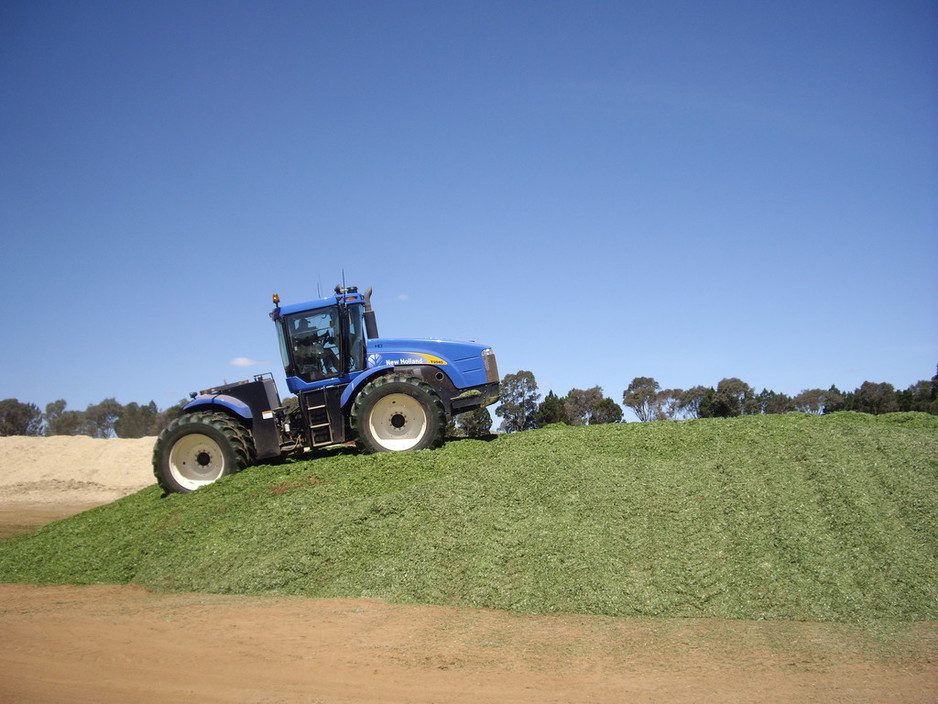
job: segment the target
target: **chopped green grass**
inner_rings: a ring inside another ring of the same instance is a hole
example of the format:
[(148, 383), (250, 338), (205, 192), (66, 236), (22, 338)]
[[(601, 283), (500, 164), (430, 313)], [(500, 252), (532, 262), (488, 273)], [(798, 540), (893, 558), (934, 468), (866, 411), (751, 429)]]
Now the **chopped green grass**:
[(457, 440), (438, 450), (363, 456), (336, 451), (314, 460), (251, 468), (192, 494), (163, 496), (155, 487), (0, 544), (0, 580), (45, 583), (138, 583), (154, 589), (331, 597), (376, 597), (393, 602), (451, 604), (538, 613), (573, 612), (611, 615), (838, 621), (938, 619), (938, 417), (912, 413), (881, 416), (841, 413), (819, 418), (800, 414), (582, 427), (554, 426), (486, 441)]

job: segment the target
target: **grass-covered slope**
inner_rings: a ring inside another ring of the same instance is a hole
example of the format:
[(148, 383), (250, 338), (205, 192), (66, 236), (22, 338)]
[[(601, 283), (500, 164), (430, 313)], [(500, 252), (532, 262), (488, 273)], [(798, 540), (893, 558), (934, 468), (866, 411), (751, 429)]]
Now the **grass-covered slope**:
[(253, 468), (189, 495), (162, 496), (156, 487), (0, 544), (0, 581), (139, 583), (157, 589), (343, 597), (375, 597), (391, 601), (469, 605), (533, 612), (561, 611), (609, 614), (839, 620), (938, 619), (938, 417), (904, 413), (878, 417), (849, 413), (817, 418), (799, 414), (587, 427), (555, 426), (487, 441), (453, 441), (440, 450), (366, 456), (339, 453), (309, 461)]

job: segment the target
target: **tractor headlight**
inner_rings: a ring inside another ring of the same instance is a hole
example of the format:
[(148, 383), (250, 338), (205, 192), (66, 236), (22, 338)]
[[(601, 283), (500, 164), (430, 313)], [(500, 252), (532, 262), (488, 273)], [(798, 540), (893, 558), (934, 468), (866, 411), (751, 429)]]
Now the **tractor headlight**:
[(486, 348), (481, 352), (484, 367), (486, 374), (486, 381), (490, 383), (499, 381), (499, 377), (495, 353), (492, 348)]

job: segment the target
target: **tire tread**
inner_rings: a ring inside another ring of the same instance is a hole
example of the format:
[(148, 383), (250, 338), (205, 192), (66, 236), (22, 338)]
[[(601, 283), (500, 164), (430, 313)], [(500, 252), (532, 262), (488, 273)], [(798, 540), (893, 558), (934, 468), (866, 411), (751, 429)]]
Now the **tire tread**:
[(173, 439), (180, 429), (191, 428), (196, 432), (198, 426), (208, 426), (223, 436), (230, 446), (235, 457), (234, 466), (229, 474), (238, 472), (254, 463), (255, 455), (253, 440), (249, 429), (225, 413), (206, 411), (196, 411), (176, 418), (160, 433), (154, 446), (153, 457), (153, 471), (158, 484), (167, 493), (178, 493), (179, 489), (169, 475), (168, 457), (173, 445)]
[(363, 452), (368, 453), (380, 451), (370, 445), (362, 430), (365, 420), (362, 416), (364, 404), (373, 394), (389, 384), (404, 383), (412, 386), (424, 393), (431, 399), (431, 407), (427, 409), (428, 414), (432, 415), (436, 421), (437, 431), (427, 442), (422, 444), (420, 449), (430, 449), (438, 447), (443, 444), (446, 425), (445, 409), (442, 401), (433, 386), (416, 377), (400, 374), (385, 374), (367, 383), (358, 394), (353, 404), (350, 415), (350, 425), (355, 434), (356, 447)]

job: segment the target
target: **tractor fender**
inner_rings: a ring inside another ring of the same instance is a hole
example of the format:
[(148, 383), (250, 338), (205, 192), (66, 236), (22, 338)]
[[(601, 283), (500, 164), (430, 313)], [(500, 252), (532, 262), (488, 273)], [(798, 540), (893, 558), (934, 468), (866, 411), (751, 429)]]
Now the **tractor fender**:
[(220, 394), (218, 395), (212, 395), (198, 396), (186, 405), (183, 410), (186, 414), (192, 412), (199, 410), (212, 410), (211, 406), (219, 406), (228, 411), (233, 413), (249, 422), (252, 421), (253, 416), (251, 408), (243, 401), (228, 395)]
[(386, 365), (384, 366), (374, 367), (360, 374), (351, 382), (346, 386), (341, 395), (340, 400), (340, 407), (346, 408), (351, 402), (363, 386), (376, 377), (393, 370), (393, 367)]
[(439, 394), (447, 400), (454, 387), (451, 380), (445, 371), (434, 365), (383, 365), (369, 369), (356, 377), (343, 391), (340, 400), (341, 408), (347, 408), (353, 401), (358, 392), (363, 386), (379, 376), (392, 373), (412, 375), (433, 386)]

